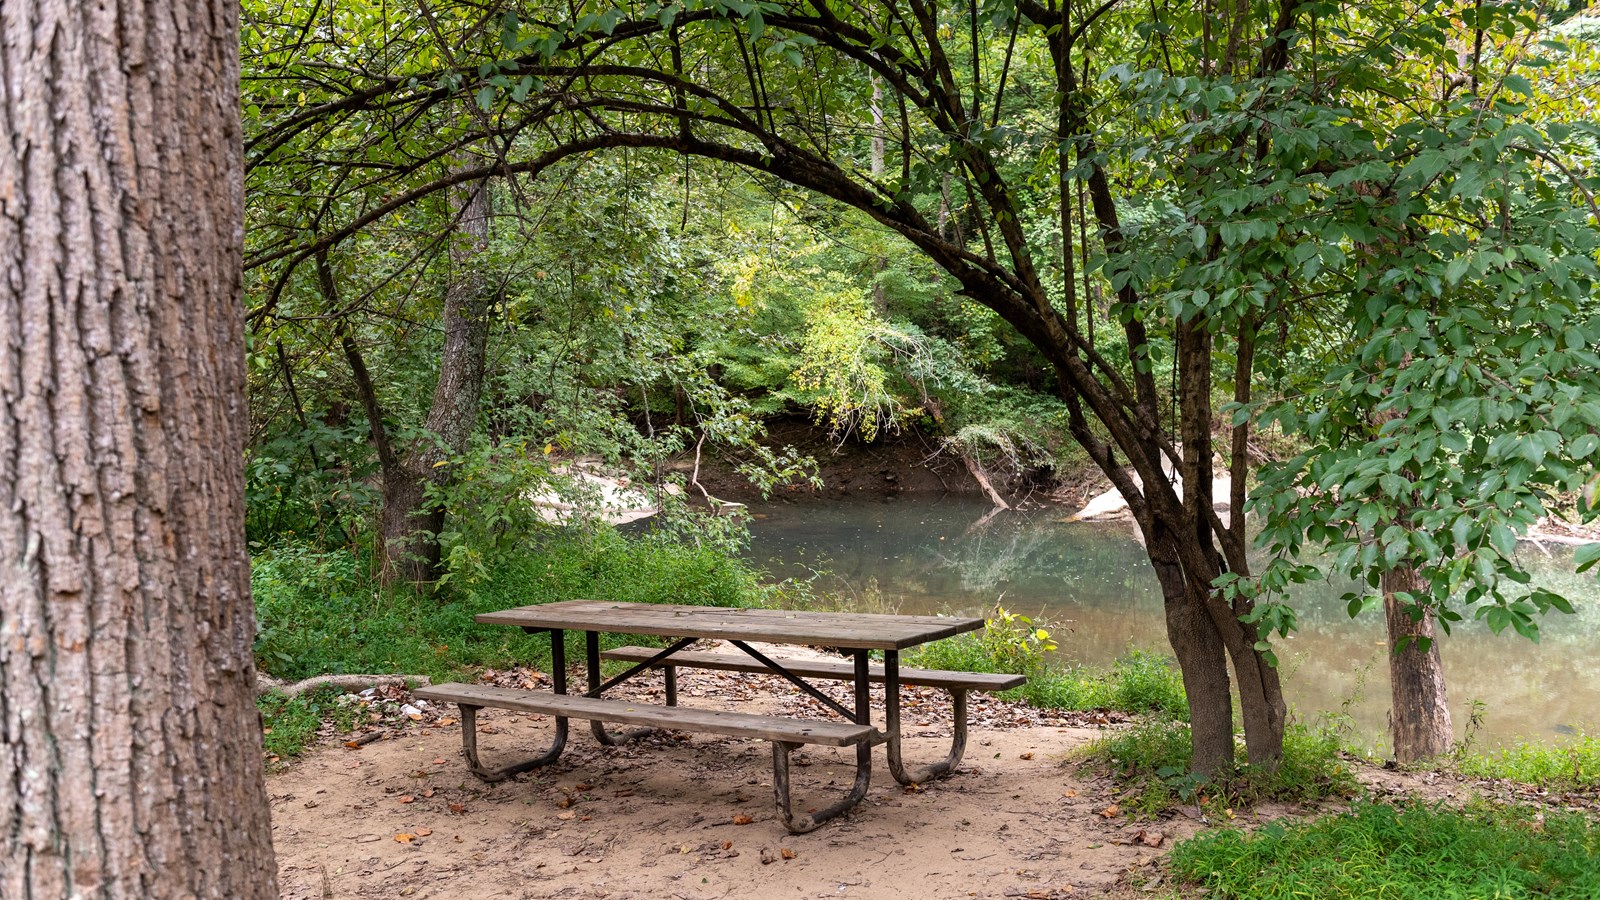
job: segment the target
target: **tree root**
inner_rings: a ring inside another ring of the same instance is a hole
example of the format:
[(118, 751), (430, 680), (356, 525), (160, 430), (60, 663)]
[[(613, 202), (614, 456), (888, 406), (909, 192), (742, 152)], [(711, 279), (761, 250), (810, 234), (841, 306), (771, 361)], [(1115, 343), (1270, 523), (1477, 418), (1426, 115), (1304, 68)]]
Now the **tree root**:
[(316, 676), (292, 683), (286, 683), (258, 671), (257, 676), (257, 695), (278, 691), (291, 698), (309, 690), (325, 687), (334, 687), (344, 691), (358, 691), (384, 684), (399, 684), (404, 687), (432, 684), (428, 677), (416, 675), (370, 674), (345, 674)]

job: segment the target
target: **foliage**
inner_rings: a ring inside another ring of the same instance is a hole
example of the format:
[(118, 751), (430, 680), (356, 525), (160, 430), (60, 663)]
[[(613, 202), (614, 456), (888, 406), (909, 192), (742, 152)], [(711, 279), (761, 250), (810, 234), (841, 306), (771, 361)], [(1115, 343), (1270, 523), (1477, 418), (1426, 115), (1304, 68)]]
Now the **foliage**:
[(1030, 617), (1012, 612), (996, 605), (993, 616), (986, 618), (984, 628), (929, 645), (919, 651), (919, 664), (974, 671), (1028, 674), (1041, 671), (1046, 666), (1046, 654), (1055, 650), (1057, 646), (1048, 629), (1036, 624)]
[(281, 692), (270, 691), (257, 697), (257, 707), (263, 717), (264, 749), (270, 759), (289, 760), (299, 755), (309, 746), (324, 727), (329, 727), (336, 732), (349, 732), (355, 728), (358, 710), (355, 706), (336, 702), (340, 692), (333, 689), (313, 689), (290, 698)]
[(1169, 858), (1175, 873), (1228, 899), (1271, 900), (1314, 896), (1323, 900), (1376, 897), (1403, 898), (1545, 898), (1575, 900), (1600, 895), (1600, 826), (1582, 814), (1474, 804), (1463, 810), (1418, 804), (1397, 806), (1362, 801), (1349, 812), (1308, 821), (1271, 822), (1252, 833), (1233, 828), (1210, 831), (1175, 846)]
[(1029, 683), (1015, 692), (1032, 705), (1044, 708), (1072, 710), (1110, 710), (1133, 713), (1151, 713), (1181, 720), (1187, 719), (1189, 710), (1180, 675), (1169, 657), (1135, 649), (1119, 658), (1108, 671), (1085, 666), (1049, 666), (1030, 676)]
[(1167, 657), (1135, 649), (1117, 660), (1110, 669), (1061, 665), (1053, 654), (1057, 646), (1048, 629), (1030, 618), (998, 607), (980, 632), (970, 632), (920, 646), (907, 655), (907, 663), (926, 668), (1026, 675), (1028, 683), (1000, 695), (1043, 708), (1090, 711), (1156, 712), (1185, 718), (1189, 711), (1179, 675)]
[(1231, 808), (1252, 806), (1262, 801), (1305, 802), (1352, 795), (1358, 787), (1353, 772), (1340, 758), (1340, 731), (1326, 724), (1311, 727), (1293, 723), (1286, 729), (1284, 755), (1276, 770), (1270, 772), (1242, 765), (1234, 772), (1206, 779), (1191, 773), (1189, 725), (1168, 718), (1153, 715), (1096, 740), (1080, 752), (1085, 762), (1116, 778), (1124, 791), (1120, 803), (1128, 810), (1151, 816), (1180, 802), (1209, 806), (1215, 814), (1232, 818)]
[[(1419, 79), (1423, 67), (1458, 58), (1447, 22), (1406, 36), (1405, 54), (1388, 77), (1365, 55), (1342, 63), (1338, 93), (1288, 102), (1302, 137), (1273, 143), (1278, 171), (1308, 173), (1266, 189), (1283, 193), (1271, 216), (1221, 226), (1224, 243), (1239, 241), (1237, 229), (1269, 230), (1272, 241), (1250, 240), (1252, 252), (1273, 252), (1278, 264), (1305, 278), (1299, 291), (1337, 296), (1300, 352), (1317, 364), (1287, 371), (1286, 400), (1263, 404), (1262, 418), (1306, 442), (1303, 452), (1264, 469), (1251, 506), (1266, 522), (1258, 541), (1274, 555), (1257, 584), (1235, 583), (1229, 589), (1270, 592), (1317, 575), (1302, 551), (1316, 545), (1327, 549), (1328, 570), (1366, 585), (1346, 596), (1351, 616), (1375, 606), (1382, 573), (1408, 568), (1422, 575), (1428, 590), (1396, 597), (1416, 619), (1435, 615), (1446, 630), (1466, 614), (1537, 639), (1537, 613), (1572, 610), (1567, 598), (1546, 589), (1527, 590), (1528, 574), (1515, 555), (1516, 540), (1565, 497), (1585, 497), (1600, 444), (1600, 306), (1595, 303), (1600, 212), (1594, 205), (1593, 55), (1554, 41), (1530, 47), (1539, 34), (1533, 7), (1512, 3), (1482, 6), (1468, 24), (1492, 35), (1462, 89), (1393, 104), (1385, 89), (1393, 77)], [(1278, 631), (1293, 626), (1293, 611), (1264, 606), (1257, 615)], [(1449, 7), (1422, 4), (1420, 15), (1448, 18)], [(1588, 518), (1597, 511), (1581, 499), (1578, 512)]]
[(262, 670), (290, 681), (326, 673), (392, 673), (427, 675), (437, 680), (459, 679), (474, 666), (537, 665), (549, 663), (548, 640), (512, 629), (486, 628), (471, 621), (474, 614), (509, 607), (578, 598), (736, 606), (759, 604), (764, 593), (752, 571), (714, 548), (701, 548), (653, 535), (629, 538), (605, 528), (586, 538), (558, 532), (526, 548), (519, 558), (504, 557), (476, 591), (423, 602), (407, 592), (382, 590), (369, 579), (364, 562), (346, 551), (321, 551), (298, 544), (267, 548), (254, 559), (252, 583), (260, 626), (255, 652)]
[(1471, 777), (1506, 779), (1522, 784), (1534, 785), (1551, 791), (1592, 790), (1600, 787), (1600, 737), (1592, 735), (1579, 735), (1569, 741), (1557, 744), (1542, 742), (1525, 742), (1491, 751), (1482, 751), (1463, 754), (1454, 762), (1458, 771)]

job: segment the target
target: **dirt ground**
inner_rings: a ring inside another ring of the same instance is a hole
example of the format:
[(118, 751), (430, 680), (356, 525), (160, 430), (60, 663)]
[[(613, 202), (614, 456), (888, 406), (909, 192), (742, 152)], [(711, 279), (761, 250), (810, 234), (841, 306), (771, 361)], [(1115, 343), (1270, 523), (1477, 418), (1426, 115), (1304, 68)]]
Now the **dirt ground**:
[[(1200, 827), (1189, 818), (1135, 824), (1113, 809), (1108, 784), (1075, 776), (1065, 759), (1099, 731), (1028, 708), (974, 696), (968, 750), (959, 773), (911, 791), (889, 777), (882, 749), (876, 751), (871, 791), (852, 812), (805, 835), (790, 835), (780, 822), (772, 794), (769, 744), (701, 734), (652, 736), (617, 748), (602, 747), (579, 721), (561, 761), (512, 781), (486, 786), (464, 769), (454, 707), (422, 708), (421, 720), (357, 748), (333, 740), (268, 779), (283, 896), (295, 900), (380, 897), (469, 898), (1030, 898), (1096, 896), (1150, 885), (1161, 873), (1151, 864), (1173, 842)], [(821, 717), (820, 706), (777, 679), (684, 671), (679, 678), (684, 705)], [(480, 746), (486, 763), (500, 765), (543, 752), (553, 728), (548, 717), (485, 711)], [(853, 775), (853, 752), (810, 747), (796, 754), (795, 792), (797, 808), (825, 805), (846, 791)], [(942, 759), (951, 738), (946, 694), (906, 690), (906, 757), (912, 764)], [(490, 674), (497, 683), (533, 687), (543, 676), (520, 670)], [(635, 689), (635, 697), (661, 702), (659, 679)]]

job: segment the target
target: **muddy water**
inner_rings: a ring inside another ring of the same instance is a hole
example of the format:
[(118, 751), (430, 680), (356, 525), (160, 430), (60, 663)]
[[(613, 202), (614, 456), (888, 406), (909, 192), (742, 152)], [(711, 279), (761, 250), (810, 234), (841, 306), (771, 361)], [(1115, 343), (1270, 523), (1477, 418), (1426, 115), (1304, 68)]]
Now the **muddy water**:
[[(979, 615), (998, 605), (1051, 622), (1066, 661), (1107, 664), (1130, 647), (1165, 649), (1159, 590), (1145, 556), (1127, 526), (1061, 522), (1062, 509), (1002, 514), (984, 527), (973, 527), (988, 511), (987, 505), (948, 497), (934, 500), (767, 506), (755, 509), (750, 557), (777, 575), (816, 576), (818, 588), (850, 597), (861, 610)], [(1526, 737), (1556, 741), (1576, 730), (1600, 731), (1600, 581), (1572, 574), (1570, 553), (1554, 549), (1551, 556), (1526, 548), (1537, 582), (1563, 592), (1579, 606), (1576, 616), (1554, 615), (1542, 621), (1542, 642), (1536, 645), (1509, 632), (1496, 636), (1476, 622), (1458, 628), (1441, 642), (1458, 736), (1474, 698), (1486, 704), (1487, 714), (1477, 740), (1488, 747)], [(1347, 711), (1360, 739), (1381, 750), (1390, 706), (1381, 618), (1373, 614), (1351, 621), (1340, 598), (1346, 587), (1319, 583), (1296, 594), (1302, 628), (1278, 646), (1289, 701), (1303, 720), (1325, 710)]]

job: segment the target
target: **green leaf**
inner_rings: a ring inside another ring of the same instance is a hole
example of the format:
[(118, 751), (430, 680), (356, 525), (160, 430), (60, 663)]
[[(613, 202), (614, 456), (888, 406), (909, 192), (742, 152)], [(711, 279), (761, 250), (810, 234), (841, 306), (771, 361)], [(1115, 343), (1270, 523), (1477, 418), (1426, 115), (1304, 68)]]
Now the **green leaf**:
[(1576, 565), (1576, 571), (1580, 573), (1585, 572), (1594, 567), (1600, 562), (1600, 543), (1592, 543), (1578, 546), (1574, 552), (1574, 561)]

